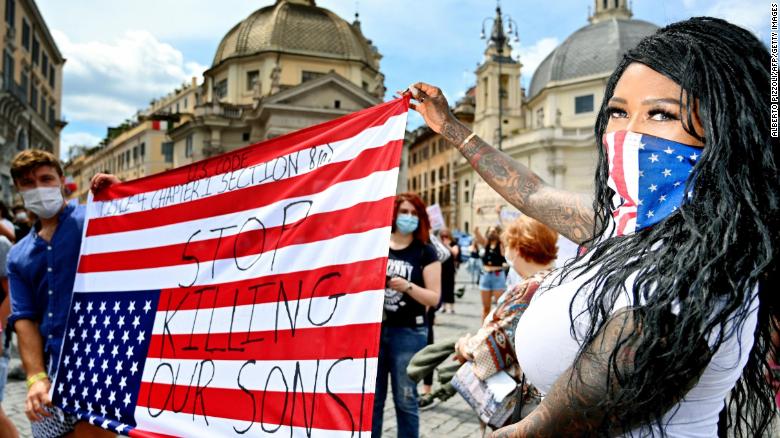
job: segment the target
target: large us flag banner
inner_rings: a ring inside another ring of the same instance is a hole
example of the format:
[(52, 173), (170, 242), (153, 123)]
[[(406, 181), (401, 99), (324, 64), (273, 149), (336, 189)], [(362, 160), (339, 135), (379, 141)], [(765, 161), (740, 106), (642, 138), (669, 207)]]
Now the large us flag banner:
[(77, 275), (58, 372), (51, 394), (54, 404), (88, 422), (129, 436), (285, 436), (348, 437), (370, 434), (376, 366), (392, 212), (409, 98), (403, 98), (182, 168), (115, 186), (90, 200)]

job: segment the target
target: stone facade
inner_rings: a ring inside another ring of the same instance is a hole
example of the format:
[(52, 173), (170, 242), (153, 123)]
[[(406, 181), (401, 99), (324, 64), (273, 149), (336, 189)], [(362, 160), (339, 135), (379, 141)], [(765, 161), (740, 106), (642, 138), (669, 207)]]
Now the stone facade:
[(28, 148), (36, 148), (46, 150), (59, 157), (60, 149), (60, 131), (65, 125), (61, 118), (62, 84), (62, 71), (64, 60), (34, 0), (8, 0), (0, 4), (0, 16), (5, 17), (0, 27), (0, 46), (2, 50), (2, 60), (0, 68), (0, 200), (10, 204), (13, 200), (13, 186), (10, 174), (10, 162), (17, 153)]

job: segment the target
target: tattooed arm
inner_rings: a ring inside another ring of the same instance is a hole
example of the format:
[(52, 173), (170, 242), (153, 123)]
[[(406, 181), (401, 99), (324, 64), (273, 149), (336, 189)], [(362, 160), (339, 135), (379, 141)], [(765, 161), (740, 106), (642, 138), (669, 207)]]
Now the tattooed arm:
[[(603, 423), (605, 413), (598, 408), (601, 402), (611, 394), (607, 389), (608, 362), (611, 353), (625, 333), (633, 330), (630, 311), (623, 311), (616, 314), (593, 343), (591, 348), (583, 354), (578, 363), (567, 369), (556, 381), (547, 395), (533, 412), (520, 422), (500, 429), (493, 433), (492, 438), (527, 437), (592, 436), (597, 435), (599, 426)], [(631, 347), (625, 346), (624, 362), (622, 366), (629, 366)]]
[(430, 128), (455, 145), (472, 166), (493, 189), (509, 202), (525, 214), (538, 220), (575, 242), (580, 244), (592, 237), (594, 232), (595, 214), (592, 207), (592, 199), (589, 195), (570, 192), (555, 188), (547, 184), (537, 175), (525, 166), (475, 136), (463, 145), (464, 140), (471, 134), (470, 130), (456, 119), (450, 110), (446, 99), (438, 88), (422, 83), (417, 83), (409, 89), (418, 103), (411, 106), (423, 116)]

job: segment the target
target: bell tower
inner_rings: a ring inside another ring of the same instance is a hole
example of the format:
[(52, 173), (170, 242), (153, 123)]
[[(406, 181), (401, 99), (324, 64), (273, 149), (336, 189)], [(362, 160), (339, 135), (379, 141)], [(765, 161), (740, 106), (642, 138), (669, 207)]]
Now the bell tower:
[[(474, 132), (482, 138), (497, 147), (502, 148), (503, 139), (509, 136), (512, 131), (520, 128), (522, 121), (522, 91), (520, 87), (520, 77), (522, 64), (511, 57), (512, 48), (508, 40), (513, 36), (517, 41), (517, 34), (516, 25), (511, 18), (503, 17), (500, 6), (496, 6), (496, 17), (484, 19), (482, 39), (485, 39), (484, 24), (492, 20), (492, 28), (484, 54), (483, 62), (478, 66), (476, 72), (477, 80), (475, 92), (476, 98), (474, 125)], [(504, 27), (508, 22), (508, 28), (506, 33)]]

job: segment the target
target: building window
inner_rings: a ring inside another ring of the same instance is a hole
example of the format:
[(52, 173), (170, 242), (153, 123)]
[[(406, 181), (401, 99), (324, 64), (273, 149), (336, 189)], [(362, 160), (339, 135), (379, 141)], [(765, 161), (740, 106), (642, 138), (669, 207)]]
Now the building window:
[(176, 104), (176, 108), (175, 113), (177, 113), (177, 115), (180, 111), (180, 105), (178, 101)]
[(193, 138), (192, 134), (188, 134), (185, 140), (185, 158), (189, 158), (193, 156)]
[(469, 187), (469, 181), (467, 178), (464, 182), (464, 186), (467, 187)]
[(55, 122), (55, 110), (54, 112), (55, 103), (56, 102), (52, 101), (49, 107), (48, 117), (49, 125), (54, 128)]
[(139, 157), (139, 153), (138, 146), (134, 146), (132, 150), (133, 160), (135, 162), (137, 161)]
[(586, 113), (592, 112), (594, 109), (594, 97), (591, 93), (590, 95), (580, 96), (575, 97), (575, 114)]
[(435, 184), (436, 171), (431, 171), (430, 176), (430, 181), (432, 185)]
[(186, 97), (185, 96), (183, 105), (185, 110), (186, 111), (188, 107), (188, 98)]
[(334, 103), (334, 107), (335, 109), (339, 109), (341, 108), (341, 104), (340, 100), (335, 100)]
[(259, 80), (259, 71), (257, 70), (247, 71), (246, 91), (252, 91)]
[(173, 163), (173, 146), (174, 146), (173, 142), (166, 142), (162, 143), (162, 153), (164, 157), (164, 161), (167, 163)]
[(22, 45), (29, 53), (30, 49), (30, 26), (26, 19), (23, 19), (22, 26)]
[(242, 133), (242, 141), (246, 142), (250, 140), (250, 132), (246, 132)]
[(26, 133), (24, 129), (21, 129), (18, 134), (17, 139), (17, 149), (20, 151), (24, 150), (28, 148), (28, 144), (27, 137)]
[(15, 28), (15, 0), (6, 0), (6, 4), (5, 17), (8, 27)]
[(33, 39), (32, 50), (32, 64), (37, 66), (39, 62), (39, 58), (40, 44), (38, 39), (34, 37)]
[(442, 181), (444, 180), (444, 168), (443, 166), (439, 168), (439, 180)]
[(416, 191), (417, 189), (417, 181), (416, 177), (411, 179), (411, 187), (412, 191)]
[(55, 83), (55, 70), (53, 65), (50, 65), (49, 70), (49, 82), (50, 86), (54, 91)]
[(30, 96), (30, 104), (34, 111), (37, 111), (38, 107), (38, 87), (34, 85), (31, 87)]
[(309, 71), (302, 71), (302, 76), (301, 82), (306, 82), (315, 79), (324, 75), (325, 73)]
[(131, 154), (130, 156), (131, 151), (128, 149), (125, 153), (125, 162), (126, 168), (128, 168), (129, 169), (131, 165)]
[(44, 77), (47, 77), (49, 66), (49, 58), (48, 56), (45, 52), (42, 54), (41, 71)]
[(3, 74), (4, 82), (3, 87), (7, 90), (11, 90), (14, 83), (14, 73), (15, 69), (14, 64), (14, 59), (10, 52), (5, 51), (3, 58)]
[(469, 192), (468, 190), (464, 190), (464, 201), (465, 203), (469, 203)]
[(141, 158), (143, 159), (145, 155), (145, 143), (141, 143), (139, 146), (139, 153)]
[(26, 100), (29, 93), (29, 74), (23, 70), (21, 73), (20, 78), (21, 78), (20, 87), (23, 92)]
[(542, 127), (544, 123), (544, 110), (543, 108), (539, 108), (536, 112), (536, 123), (537, 127)]
[(42, 117), (45, 117), (47, 108), (47, 100), (44, 95), (41, 95), (41, 113)]
[(220, 99), (224, 98), (227, 94), (227, 79), (224, 79), (220, 81), (214, 86), (214, 93), (216, 98)]

